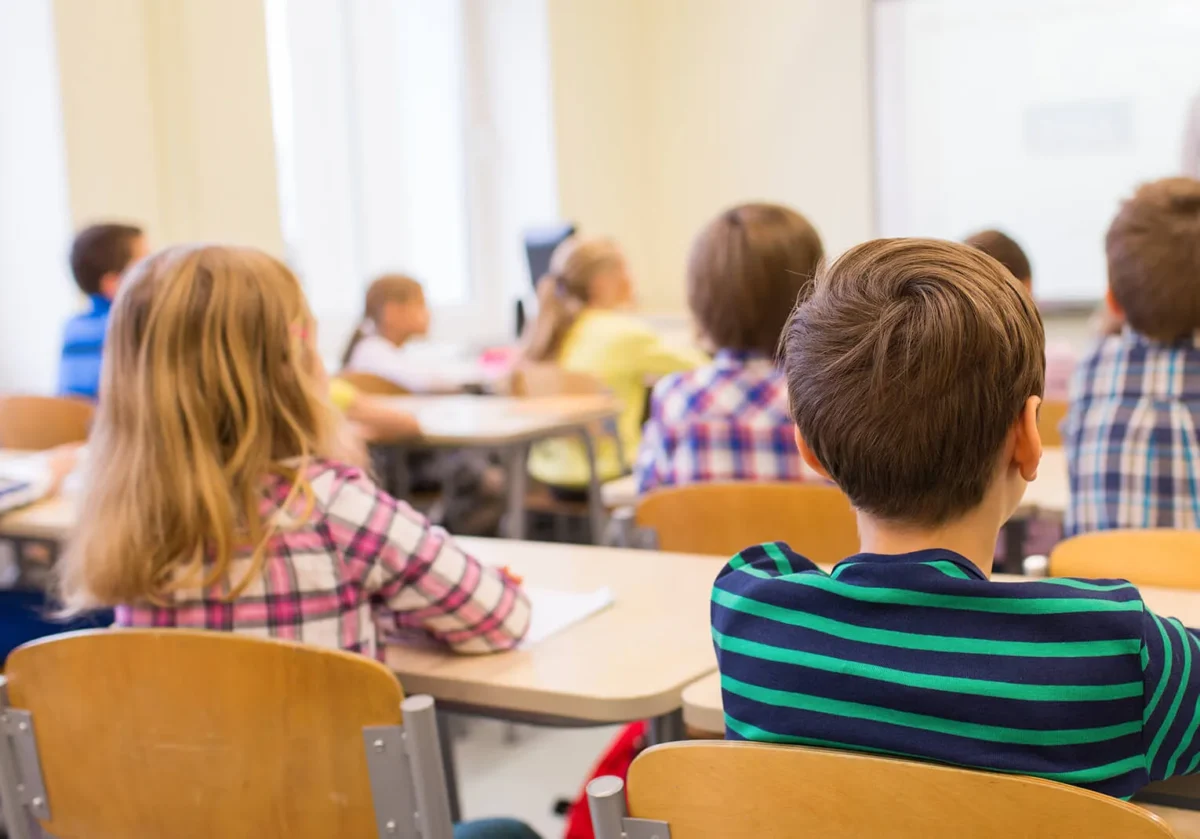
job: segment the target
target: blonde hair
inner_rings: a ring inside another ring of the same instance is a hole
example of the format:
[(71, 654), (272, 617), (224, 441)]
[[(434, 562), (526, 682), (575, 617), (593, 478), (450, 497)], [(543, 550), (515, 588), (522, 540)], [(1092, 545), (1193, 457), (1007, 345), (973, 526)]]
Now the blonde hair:
[(341, 362), (343, 368), (349, 364), (355, 348), (368, 335), (374, 332), (379, 318), (388, 303), (406, 304), (424, 300), (424, 289), (417, 280), (407, 275), (399, 274), (384, 274), (373, 281), (367, 289), (362, 320), (349, 341), (342, 355)]
[(335, 419), (322, 366), (308, 337), (314, 322), (297, 279), (280, 261), (254, 249), (191, 245), (166, 250), (139, 264), (123, 283), (111, 315), (102, 373), (101, 398), (90, 442), (90, 462), (77, 523), (58, 568), (60, 591), (66, 612), (131, 603), (163, 603), (179, 588), (214, 585), (226, 578), (233, 556), (251, 546), (253, 553), (245, 578), (232, 583), (227, 597), (236, 598), (262, 569), (267, 544), (277, 527), (259, 512), (267, 477), (278, 475), (291, 484), (281, 509), (312, 508), (312, 490), (303, 476), (310, 460), (332, 454)]
[(589, 301), (590, 288), (594, 277), (604, 271), (620, 267), (624, 262), (623, 254), (613, 240), (602, 238), (581, 239), (573, 235), (558, 245), (551, 258), (549, 271), (538, 280), (537, 287), (539, 311), (528, 331), (524, 349), (524, 357), (531, 361), (550, 361), (556, 358), (567, 333)]

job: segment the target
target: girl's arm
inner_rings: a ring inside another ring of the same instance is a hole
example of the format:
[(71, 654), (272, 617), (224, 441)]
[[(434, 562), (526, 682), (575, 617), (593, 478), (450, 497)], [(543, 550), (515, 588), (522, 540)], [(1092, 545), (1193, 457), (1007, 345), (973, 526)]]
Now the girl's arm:
[(530, 604), (517, 582), (500, 569), (484, 566), (461, 549), (446, 531), (433, 525), (407, 505), (385, 494), (358, 472), (335, 488), (326, 512), (334, 540), (341, 546), (346, 563), (361, 574), (365, 587), (389, 622), (398, 630), (420, 629), (460, 653), (479, 654), (515, 648), (528, 630), (531, 613)]
[(644, 333), (639, 334), (631, 340), (631, 358), (641, 372), (652, 376), (684, 371), (706, 364), (709, 360), (700, 350), (666, 341), (648, 328)]

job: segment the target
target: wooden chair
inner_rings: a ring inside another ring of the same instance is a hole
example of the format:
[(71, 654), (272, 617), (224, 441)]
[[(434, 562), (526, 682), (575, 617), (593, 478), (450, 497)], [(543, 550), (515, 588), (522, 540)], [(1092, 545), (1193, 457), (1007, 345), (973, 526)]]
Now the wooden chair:
[(1061, 431), (1061, 426), (1068, 411), (1068, 403), (1064, 401), (1052, 401), (1044, 401), (1040, 407), (1038, 418), (1038, 428), (1041, 438), (1042, 445), (1046, 447), (1061, 447), (1063, 443)]
[(1092, 531), (1058, 542), (1051, 552), (1048, 565), (1048, 576), (1110, 579), (1125, 579), (1138, 585), (1193, 589), (1200, 589), (1200, 531), (1186, 531), (1166, 529)]
[(36, 822), (50, 835), (69, 837), (282, 837), (311, 839), (412, 836), (448, 839), (452, 831), (432, 700), (428, 697), (404, 698), (399, 683), (383, 665), (362, 656), (292, 643), (221, 633), (180, 630), (105, 630), (68, 634), (25, 645), (12, 653), (0, 690), (4, 739), (0, 739), (0, 794), (12, 839), (40, 836)]
[(622, 782), (612, 776), (595, 779), (588, 786), (589, 803), (596, 839), (619, 839), (624, 828), (630, 837), (666, 836), (665, 824), (672, 839), (763, 839), (888, 837), (892, 839), (987, 839), (1085, 837), (1096, 839), (1164, 839), (1175, 835), (1159, 817), (1137, 806), (1109, 796), (1047, 780), (969, 770), (849, 752), (742, 742), (682, 742), (653, 747), (634, 760), (628, 775), (628, 819)]
[(731, 555), (751, 545), (767, 541), (786, 541), (796, 550), (815, 562), (829, 564), (837, 562), (857, 552), (859, 545), (854, 511), (845, 495), (835, 487), (826, 484), (793, 482), (729, 482), (700, 484), (656, 490), (639, 500), (634, 513), (635, 528), (655, 531), (658, 549), (674, 552)]
[(0, 448), (40, 451), (71, 443), (80, 443), (86, 441), (95, 410), (92, 403), (83, 399), (34, 396), (2, 396), (0, 400)]
[(381, 396), (399, 396), (410, 395), (410, 391), (403, 387), (383, 377), (369, 373), (343, 370), (337, 374), (337, 378), (351, 385), (362, 393)]

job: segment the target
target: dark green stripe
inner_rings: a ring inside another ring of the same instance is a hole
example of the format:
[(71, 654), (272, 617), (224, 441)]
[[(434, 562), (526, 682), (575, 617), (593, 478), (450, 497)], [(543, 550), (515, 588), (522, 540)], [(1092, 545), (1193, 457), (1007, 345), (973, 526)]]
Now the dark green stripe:
[(762, 602), (715, 588), (712, 601), (721, 606), (745, 614), (811, 630), (845, 640), (906, 649), (969, 654), (1040, 658), (1087, 658), (1137, 654), (1141, 642), (1135, 638), (1092, 641), (1059, 642), (1014, 641), (921, 634), (863, 627)]
[(1102, 685), (1037, 685), (919, 673), (796, 650), (723, 635), (714, 629), (714, 641), (721, 650), (760, 659), (884, 682), (905, 687), (1018, 700), (1063, 702), (1102, 701), (1140, 697), (1144, 691), (1142, 681)]
[[(803, 745), (892, 756), (924, 762), (930, 762), (930, 757), (852, 744), (846, 744), (833, 741), (782, 734), (768, 731), (740, 721), (726, 713), (725, 718), (726, 726), (740, 736), (751, 741), (796, 745)], [(1001, 770), (990, 768), (983, 770), (1005, 774), (1029, 775), (1076, 785), (1102, 782), (1144, 768), (1141, 755), (1128, 757), (1105, 765), (1083, 769), (1049, 773), (1026, 770)], [(946, 761), (937, 761), (942, 764), (977, 770), (981, 767)]]
[(1143, 611), (1141, 600), (1117, 601), (1088, 598), (1045, 598), (983, 597), (950, 595), (904, 589), (847, 585), (825, 575), (807, 574), (794, 574), (778, 578), (748, 564), (738, 569), (738, 573), (810, 587), (854, 601), (916, 607), (925, 607), (1007, 614), (1054, 614)]
[(1120, 582), (1109, 584), (1104, 584), (1070, 578), (1049, 578), (1047, 579), (1028, 580), (1024, 582), (1036, 582), (1043, 585), (1049, 585), (1088, 591), (1110, 592), (1125, 589), (1136, 589), (1130, 582)]
[(723, 690), (756, 702), (782, 708), (789, 708), (881, 723), (993, 743), (1048, 746), (1098, 743), (1140, 732), (1142, 727), (1140, 719), (1107, 726), (1077, 729), (1032, 730), (958, 721), (855, 702), (834, 699), (793, 691), (783, 691), (749, 684), (723, 674), (721, 680)]

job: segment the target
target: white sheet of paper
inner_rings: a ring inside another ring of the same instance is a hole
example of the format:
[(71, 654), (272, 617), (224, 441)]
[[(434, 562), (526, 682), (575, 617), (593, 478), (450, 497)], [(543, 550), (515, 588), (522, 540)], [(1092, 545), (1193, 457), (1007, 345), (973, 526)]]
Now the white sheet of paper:
[(611, 589), (607, 587), (584, 593), (566, 592), (532, 586), (522, 587), (531, 602), (532, 616), (530, 627), (520, 646), (526, 648), (552, 636), (613, 604), (614, 598)]

